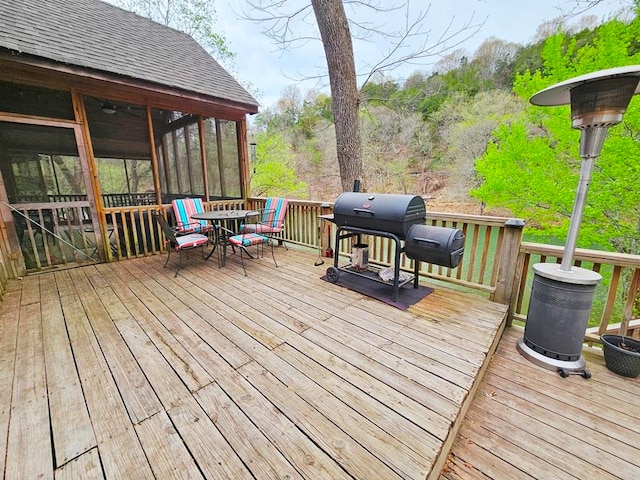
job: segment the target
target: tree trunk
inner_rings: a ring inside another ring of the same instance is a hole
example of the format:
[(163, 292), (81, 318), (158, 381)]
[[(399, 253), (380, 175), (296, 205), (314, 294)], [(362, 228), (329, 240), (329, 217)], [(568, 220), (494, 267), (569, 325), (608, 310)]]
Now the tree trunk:
[(333, 110), (336, 134), (337, 154), (343, 191), (350, 191), (355, 180), (360, 180), (362, 175), (362, 148), (358, 112), (358, 95), (353, 50), (350, 31), (343, 5), (342, 0), (311, 0), (324, 47), (328, 68), (333, 105)]

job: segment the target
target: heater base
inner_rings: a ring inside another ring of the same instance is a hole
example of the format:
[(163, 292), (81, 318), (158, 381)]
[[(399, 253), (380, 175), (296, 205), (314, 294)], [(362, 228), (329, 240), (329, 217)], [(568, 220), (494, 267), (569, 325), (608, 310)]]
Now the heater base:
[(583, 356), (580, 356), (578, 360), (572, 361), (566, 361), (554, 359), (543, 355), (530, 348), (525, 344), (524, 339), (520, 339), (517, 344), (517, 349), (521, 355), (533, 363), (541, 367), (558, 373), (563, 377), (565, 377), (571, 374), (579, 374), (586, 378), (590, 378), (591, 376), (590, 372), (586, 369), (586, 362)]

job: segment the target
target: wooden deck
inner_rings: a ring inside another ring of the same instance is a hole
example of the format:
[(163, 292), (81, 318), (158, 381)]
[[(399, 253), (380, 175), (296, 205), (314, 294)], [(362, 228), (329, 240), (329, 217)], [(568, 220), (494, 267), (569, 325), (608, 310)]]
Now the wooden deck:
[(607, 369), (601, 352), (584, 352), (588, 367), (593, 375), (589, 381), (575, 375), (564, 379), (553, 372), (541, 369), (524, 359), (516, 350), (516, 341), (522, 337), (522, 332), (515, 329), (508, 329), (504, 336), (462, 425), (448, 461), (443, 470), (442, 479), (619, 479), (640, 480), (640, 378), (630, 379), (614, 374)]
[[(0, 310), (0, 396), (1, 468), (6, 479), (55, 478), (230, 478), (380, 479), (437, 477), (443, 465), (442, 479), (475, 478), (640, 478), (638, 382), (609, 373), (598, 355), (587, 358), (594, 377), (588, 381), (576, 376), (565, 379), (530, 364), (514, 350), (520, 332), (509, 330), (491, 362), (485, 360), (499, 339), (505, 308), (474, 296), (439, 287), (417, 305), (404, 312), (318, 279), (327, 267), (313, 267), (315, 257), (279, 247), (277, 270), (269, 258), (249, 262), (247, 278), (234, 257), (223, 270), (193, 255), (178, 277), (163, 266), (165, 255), (49, 273), (11, 283)], [(482, 384), (477, 378), (489, 366)]]
[(30, 276), (10, 284), (0, 311), (1, 344), (0, 417), (0, 469), (8, 479), (63, 478), (194, 478), (423, 479), (447, 457), (442, 445), (453, 442), (452, 426), (458, 421), (503, 322), (505, 308), (478, 297), (438, 288), (410, 311), (402, 311), (319, 279), (326, 267), (313, 267), (315, 256), (277, 248), (278, 269), (269, 258), (249, 261), (247, 278), (234, 257), (223, 270), (193, 254), (176, 279), (171, 269), (163, 269), (164, 255)]

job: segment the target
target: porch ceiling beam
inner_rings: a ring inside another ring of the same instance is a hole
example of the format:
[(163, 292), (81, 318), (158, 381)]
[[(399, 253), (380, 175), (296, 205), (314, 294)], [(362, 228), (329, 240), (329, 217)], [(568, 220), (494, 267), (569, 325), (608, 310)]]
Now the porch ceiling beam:
[(156, 108), (169, 109), (232, 120), (241, 120), (248, 114), (258, 113), (256, 106), (213, 97), (158, 84), (79, 67), (53, 62), (35, 57), (0, 52), (0, 77), (6, 79), (30, 85), (68, 90), (70, 87), (89, 95), (108, 98), (114, 100), (143, 105), (149, 105)]

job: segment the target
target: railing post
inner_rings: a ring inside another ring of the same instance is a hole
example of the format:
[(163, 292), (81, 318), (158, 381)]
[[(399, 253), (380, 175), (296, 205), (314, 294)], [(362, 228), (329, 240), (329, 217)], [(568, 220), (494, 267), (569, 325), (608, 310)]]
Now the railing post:
[[(493, 301), (503, 304), (510, 305), (513, 294), (518, 285), (516, 277), (517, 261), (525, 223), (523, 220), (513, 218), (505, 221), (505, 232), (502, 246), (502, 250), (499, 254), (499, 263), (496, 289), (493, 296)], [(512, 318), (513, 312), (509, 311), (508, 322), (510, 323)]]

